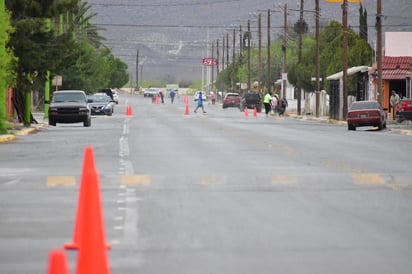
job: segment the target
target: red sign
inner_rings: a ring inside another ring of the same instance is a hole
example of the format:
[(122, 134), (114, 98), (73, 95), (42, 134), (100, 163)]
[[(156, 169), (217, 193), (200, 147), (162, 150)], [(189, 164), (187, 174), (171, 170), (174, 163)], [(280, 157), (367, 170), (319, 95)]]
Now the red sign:
[(202, 60), (202, 64), (208, 66), (214, 66), (218, 64), (218, 60), (213, 58), (203, 58)]

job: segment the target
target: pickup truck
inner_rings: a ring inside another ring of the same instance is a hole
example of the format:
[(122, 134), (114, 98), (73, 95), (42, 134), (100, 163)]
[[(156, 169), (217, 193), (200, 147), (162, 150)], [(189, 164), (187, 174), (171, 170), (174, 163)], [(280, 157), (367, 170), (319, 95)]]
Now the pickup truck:
[(397, 122), (402, 122), (406, 120), (411, 120), (412, 122), (412, 98), (407, 98), (409, 99), (403, 99), (401, 100), (399, 109), (397, 113), (396, 118)]

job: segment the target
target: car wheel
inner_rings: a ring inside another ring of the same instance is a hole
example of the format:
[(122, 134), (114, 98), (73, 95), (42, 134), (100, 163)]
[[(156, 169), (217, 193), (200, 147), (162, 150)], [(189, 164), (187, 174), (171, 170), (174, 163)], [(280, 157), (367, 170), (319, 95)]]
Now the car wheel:
[(88, 117), (84, 122), (84, 127), (90, 127), (91, 125), (91, 117)]
[(49, 120), (49, 125), (54, 126), (56, 126), (56, 122), (54, 120), (50, 119)]
[(352, 131), (356, 130), (356, 127), (350, 124), (348, 124), (348, 130), (352, 130)]

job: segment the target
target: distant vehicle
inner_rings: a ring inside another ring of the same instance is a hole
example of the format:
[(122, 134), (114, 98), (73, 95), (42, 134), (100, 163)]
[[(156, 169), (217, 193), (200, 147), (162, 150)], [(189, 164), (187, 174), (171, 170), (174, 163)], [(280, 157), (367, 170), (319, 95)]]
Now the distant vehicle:
[(154, 88), (148, 88), (150, 89), (146, 89), (143, 94), (145, 98), (146, 97), (154, 97), (158, 95), (159, 95), (160, 91), (160, 89)]
[(83, 122), (84, 127), (91, 127), (91, 112), (90, 107), (87, 101), (87, 97), (84, 91), (80, 90), (62, 90), (53, 92), (52, 99), (50, 103), (48, 115), (49, 115), (49, 125), (56, 126), (56, 123), (76, 123)]
[(368, 126), (372, 126), (377, 127), (381, 130), (381, 129), (386, 128), (386, 115), (384, 111), (378, 102), (374, 101), (357, 101), (352, 103), (347, 113), (347, 120), (348, 130), (356, 130), (356, 127)]
[[(194, 101), (197, 101), (199, 97), (199, 95), (201, 91), (197, 91), (194, 96)], [(202, 92), (202, 97), (203, 101), (206, 101), (207, 100), (207, 96), (205, 92)]]
[(119, 103), (118, 98), (118, 94), (116, 90), (115, 89), (111, 89), (113, 97), (113, 102), (114, 100), (115, 104), (118, 104)]
[(402, 122), (406, 120), (412, 120), (412, 98), (407, 98), (409, 99), (405, 99), (401, 100), (400, 105), (400, 107), (397, 114), (396, 119), (398, 122)]
[(224, 98), (223, 101), (222, 108), (224, 109), (229, 107), (233, 107), (240, 108), (241, 97), (239, 93), (227, 93)]
[(262, 105), (261, 98), (260, 94), (255, 92), (247, 92), (242, 96), (240, 106), (240, 111), (242, 111), (246, 108), (250, 109), (254, 109), (256, 106), (256, 111), (260, 113), (262, 109)]
[(114, 96), (113, 91), (115, 90), (108, 88), (103, 88), (105, 89), (101, 89), (96, 92), (99, 93), (104, 93), (108, 96), (114, 101)]
[(114, 102), (110, 97), (105, 94), (101, 93), (97, 93), (99, 94), (89, 95), (88, 98), (88, 102), (90, 106), (91, 111), (91, 115), (105, 115), (112, 116), (112, 115), (114, 111)]

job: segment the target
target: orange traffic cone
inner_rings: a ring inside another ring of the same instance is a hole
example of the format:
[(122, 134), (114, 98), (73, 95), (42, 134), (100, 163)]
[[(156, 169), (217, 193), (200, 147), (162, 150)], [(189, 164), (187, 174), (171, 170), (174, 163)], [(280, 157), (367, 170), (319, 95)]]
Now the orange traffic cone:
[(47, 274), (69, 274), (69, 270), (67, 260), (65, 253), (61, 250), (52, 250), (49, 254), (49, 261)]
[[(95, 165), (94, 160), (93, 147), (86, 147), (85, 149), (83, 166), (79, 197), (77, 210), (74, 230), (73, 241), (72, 243), (67, 243), (64, 245), (65, 249), (78, 249), (83, 246), (83, 241), (91, 235), (96, 227), (97, 226), (103, 225), (99, 223), (92, 224), (91, 226), (87, 224), (91, 210), (93, 215), (98, 215), (102, 220), (102, 210), (100, 202), (100, 190), (98, 174)], [(99, 199), (98, 203), (89, 197), (97, 195)], [(106, 244), (107, 248), (112, 247), (108, 244)], [(104, 234), (99, 235), (104, 238)]]
[(158, 96), (156, 96), (156, 104), (160, 104), (160, 97)]
[(126, 116), (130, 116), (131, 115), (130, 112), (130, 107), (128, 103), (126, 106), (126, 114), (125, 112)]
[(249, 115), (248, 110), (247, 106), (246, 108), (245, 106), (244, 112), (244, 116), (247, 117)]
[(87, 193), (87, 201), (89, 202), (89, 206), (85, 207), (83, 214), (84, 217), (80, 240), (81, 240), (80, 244), (75, 274), (88, 274), (92, 273), (109, 274), (110, 272), (107, 253), (107, 245), (105, 242), (105, 236), (104, 223), (101, 205), (101, 199), (99, 189), (99, 179), (96, 172), (94, 172), (94, 176), (90, 171), (88, 184), (92, 185)]
[(188, 115), (189, 115), (189, 107), (187, 102), (186, 104), (186, 106), (185, 113), (183, 114)]
[(253, 114), (254, 117), (257, 117), (257, 111), (256, 107), (254, 107)]

